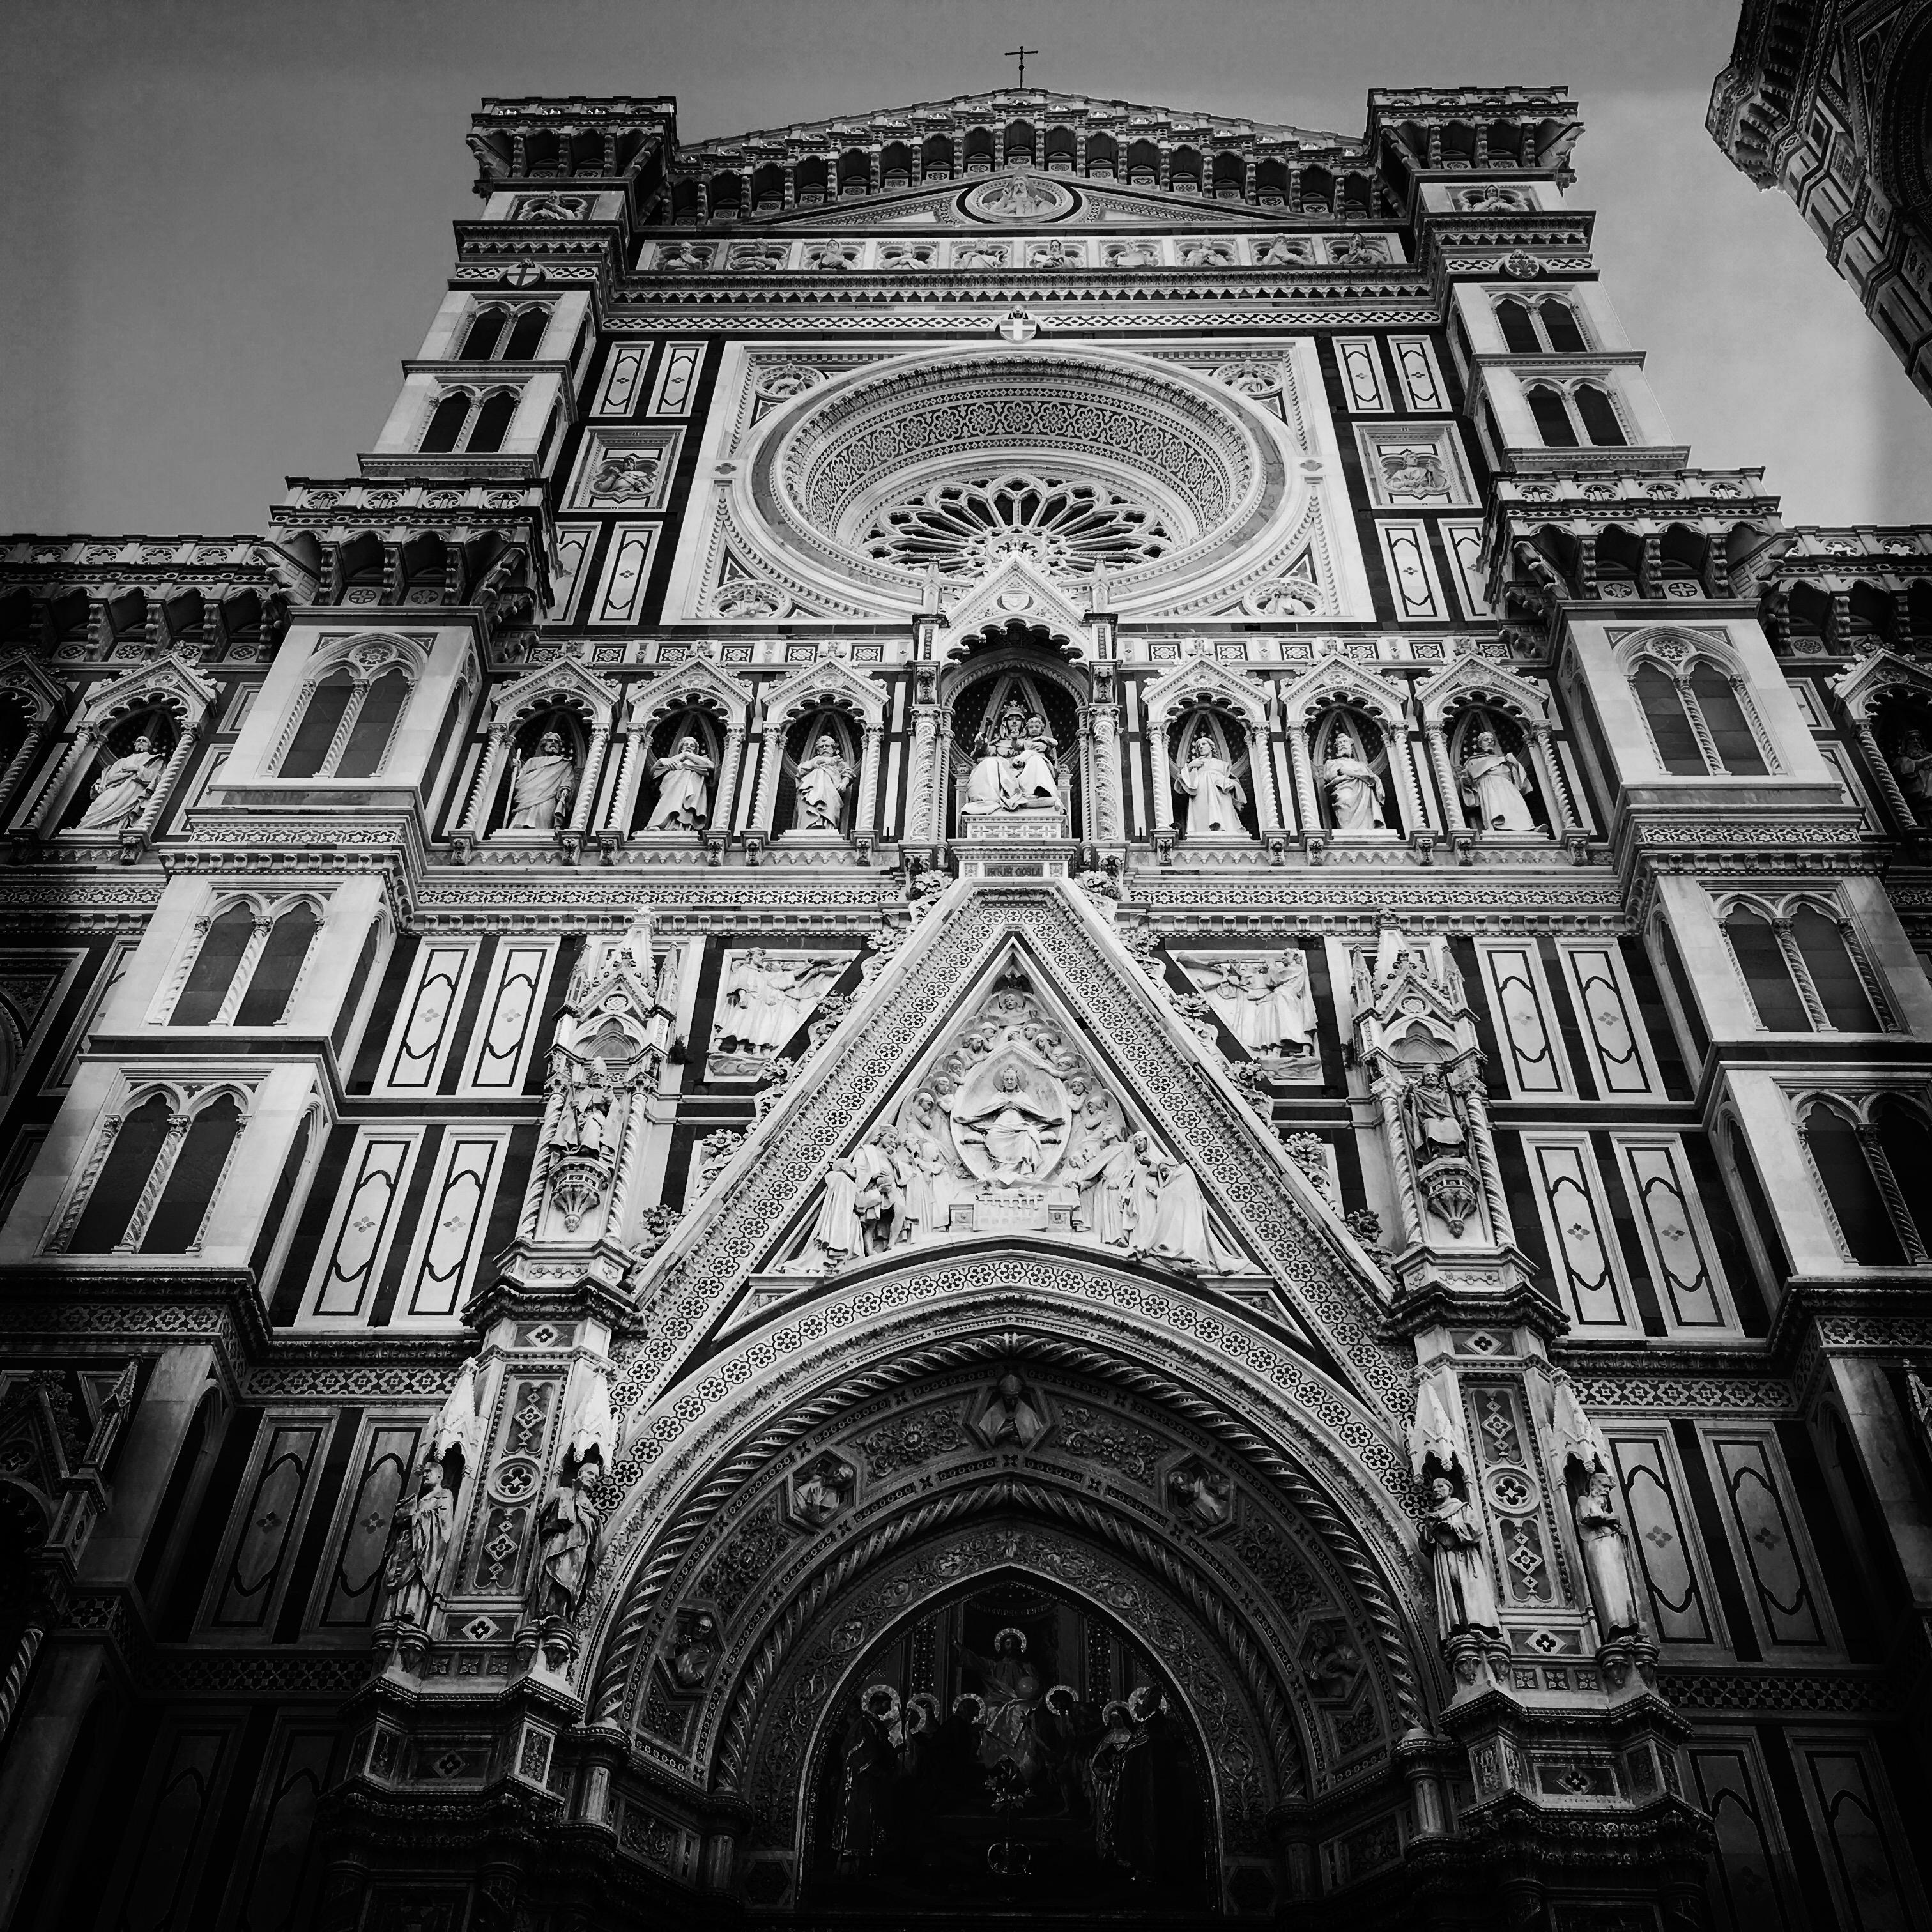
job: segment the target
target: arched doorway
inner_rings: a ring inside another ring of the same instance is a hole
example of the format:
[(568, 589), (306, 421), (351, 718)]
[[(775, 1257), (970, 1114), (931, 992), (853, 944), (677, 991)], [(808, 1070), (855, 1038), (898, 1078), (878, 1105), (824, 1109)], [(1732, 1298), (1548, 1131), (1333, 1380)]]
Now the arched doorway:
[(990, 1910), (1187, 1911), (1210, 1906), (1213, 1847), (1205, 1744), (1178, 1687), (1150, 1656), (1144, 1640), (1100, 1607), (1052, 1582), (1011, 1568), (974, 1579), (942, 1602), (919, 1609), (869, 1646), (826, 1712), (811, 1771), (800, 1899), (807, 1910), (979, 1914)]

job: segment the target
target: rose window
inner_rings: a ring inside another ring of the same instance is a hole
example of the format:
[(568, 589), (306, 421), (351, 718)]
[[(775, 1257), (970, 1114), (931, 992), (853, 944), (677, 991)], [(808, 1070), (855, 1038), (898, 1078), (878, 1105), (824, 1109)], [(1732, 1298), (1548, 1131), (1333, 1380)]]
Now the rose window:
[(990, 476), (940, 482), (880, 512), (862, 538), (862, 553), (878, 562), (919, 572), (934, 567), (944, 578), (976, 578), (1016, 556), (1040, 570), (1064, 577), (1093, 577), (1156, 562), (1173, 546), (1174, 538), (1158, 510), (1094, 479), (1012, 470)]

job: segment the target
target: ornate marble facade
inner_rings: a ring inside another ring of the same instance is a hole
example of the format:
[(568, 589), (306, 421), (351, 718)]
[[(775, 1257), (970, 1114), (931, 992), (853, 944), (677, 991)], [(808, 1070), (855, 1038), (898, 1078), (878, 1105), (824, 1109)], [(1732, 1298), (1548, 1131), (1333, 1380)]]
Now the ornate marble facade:
[[(21, 1924), (568, 1932), (596, 1926), (977, 1921), (1682, 1928), (1921, 1924), (1932, 1577), (1931, 1092), (1932, 531), (1791, 531), (1755, 473), (1692, 467), (1602, 290), (1566, 166), (1580, 122), (1561, 89), (1378, 91), (1360, 140), (1028, 90), (682, 146), (668, 100), (491, 100), (474, 124), (478, 195), (440, 311), (357, 476), (294, 481), (263, 539), (16, 538), (0, 554), (0, 802), (9, 836), (0, 1028), (3, 1091), (0, 1914)], [(1882, 558), (1888, 602), (1844, 580)]]

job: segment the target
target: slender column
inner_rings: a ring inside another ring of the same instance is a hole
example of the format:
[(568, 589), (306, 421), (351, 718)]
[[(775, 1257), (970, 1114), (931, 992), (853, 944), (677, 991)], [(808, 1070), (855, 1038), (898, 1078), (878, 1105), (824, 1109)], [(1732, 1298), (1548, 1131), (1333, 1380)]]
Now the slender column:
[(616, 778), (602, 830), (627, 831), (634, 807), (634, 798), (639, 781), (639, 748), (643, 734), (633, 724), (624, 729)]
[(1584, 830), (1557, 752), (1550, 727), (1540, 723), (1532, 727), (1531, 734), (1539, 782), (1544, 785), (1548, 801), (1564, 832), (1581, 832)]
[(1250, 722), (1246, 728), (1251, 784), (1253, 787), (1258, 829), (1263, 834), (1288, 829), (1275, 789), (1274, 776), (1269, 757), (1269, 735), (1265, 718)]
[(1710, 772), (1714, 775), (1728, 775), (1706, 719), (1686, 675), (1677, 671), (1672, 674), (1678, 697)]
[(52, 771), (24, 829), (32, 834), (40, 832), (70, 790), (69, 781), (76, 766), (98, 755), (104, 735), (96, 725), (86, 725), (71, 740)]
[(1425, 738), (1431, 763), (1442, 796), (1448, 829), (1452, 834), (1466, 832), (1469, 829), (1455, 773), (1448, 754), (1443, 724), (1438, 720), (1425, 726)]
[(45, 736), (44, 723), (38, 721), (30, 727), (19, 748), (0, 776), (0, 808), (10, 802), (17, 786), (32, 766)]
[(152, 832), (200, 737), (199, 724), (184, 726), (164, 769), (139, 816), (123, 831), (122, 838), (145, 838)]
[(1795, 938), (1795, 922), (1789, 917), (1773, 920), (1769, 922), (1788, 972), (1798, 992), (1814, 1031), (1836, 1031), (1835, 1027), (1826, 1012), (1802, 951)]
[(580, 834), (586, 831), (602, 778), (604, 760), (610, 730), (608, 720), (600, 720), (592, 724), (588, 743), (584, 768), (566, 830)]
[(1110, 699), (1092, 707), (1088, 731), (1094, 752), (1094, 794), (1096, 810), (1090, 842), (1100, 844), (1117, 844), (1124, 841), (1125, 809), (1119, 749), (1120, 717), (1118, 705)]
[(1323, 822), (1306, 730), (1297, 728), (1286, 734), (1289, 757), (1304, 830), (1315, 832), (1322, 830)]
[(487, 745), (459, 830), (478, 838), (484, 836), (503, 756), (512, 730), (507, 723), (490, 727)]
[(126, 1231), (114, 1250), (117, 1255), (136, 1252), (160, 1200), (190, 1124), (190, 1116), (176, 1112), (170, 1116), (164, 1140), (127, 1226)]
[[(1896, 1232), (1912, 1265), (1924, 1265), (1932, 1262), (1932, 1254), (1928, 1252), (1907, 1203), (1897, 1174), (1882, 1144), (1876, 1126), (1870, 1124), (1859, 1124), (1854, 1130), (1873, 1176), (1894, 1221)], [(1922, 1176), (1915, 1184), (1923, 1184)]]
[(784, 741), (791, 728), (795, 713), (775, 719), (767, 717), (762, 721), (754, 804), (750, 828), (769, 837), (775, 835), (774, 820), (778, 782), (783, 761)]
[(1917, 814), (1906, 798), (1888, 761), (1882, 754), (1867, 718), (1861, 714), (1852, 720), (1860, 746), (1865, 754), (1868, 766), (1900, 825), (1906, 828), (1916, 827), (1920, 822)]
[(0, 1743), (3, 1744), (15, 1710), (17, 1707), (45, 1635), (44, 1624), (37, 1618), (28, 1621), (22, 1630), (3, 1681), (0, 1681)]
[(1172, 835), (1175, 830), (1173, 796), (1174, 788), (1168, 741), (1173, 712), (1165, 711), (1148, 717), (1146, 731), (1153, 783), (1150, 802), (1154, 832)]
[(745, 732), (744, 722), (738, 719), (728, 726), (721, 770), (718, 779), (708, 830), (728, 831), (732, 822), (728, 800), (736, 800), (742, 776), (742, 766)]
[(1432, 830), (1431, 819), (1424, 808), (1407, 732), (1398, 719), (1388, 730), (1390, 766), (1400, 804), (1405, 836), (1412, 837), (1418, 831)]
[(883, 725), (875, 720), (865, 724), (853, 830), (855, 836), (874, 832), (880, 818), (877, 796), (883, 736)]
[[(252, 922), (250, 937), (242, 952), (215, 1018), (217, 1024), (230, 1023), (248, 989), (274, 922), (259, 914)], [(196, 922), (197, 932), (204, 934), (211, 922), (205, 918)], [(185, 971), (179, 976), (184, 984), (187, 974)], [(189, 961), (187, 970), (192, 971), (192, 960)]]
[(97, 1641), (56, 1645), (33, 1676), (16, 1727), (0, 1764), (0, 1924), (10, 1924), (39, 1841), (51, 1812), (70, 1757), (103, 1676), (106, 1646)]

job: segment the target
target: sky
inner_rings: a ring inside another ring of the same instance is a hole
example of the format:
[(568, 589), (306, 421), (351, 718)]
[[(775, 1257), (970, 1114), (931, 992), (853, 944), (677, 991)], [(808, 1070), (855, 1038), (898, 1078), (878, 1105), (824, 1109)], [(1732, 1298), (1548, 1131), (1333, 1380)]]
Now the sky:
[(286, 476), (344, 476), (375, 437), (442, 296), (453, 256), (450, 224), (474, 213), (468, 119), (482, 95), (639, 93), (676, 97), (680, 135), (692, 140), (983, 90), (1011, 78), (1002, 50), (1028, 44), (1030, 84), (1357, 134), (1370, 86), (1565, 84), (1583, 113), (1572, 202), (1598, 210), (1597, 259), (1677, 438), (1704, 466), (1762, 466), (1791, 522), (1932, 523), (1932, 407), (1919, 398), (1786, 197), (1758, 192), (1719, 152), (1702, 127), (1712, 82), (1729, 56), (1738, 0), (10, 0), (0, 11), (0, 61), (10, 75), (0, 276), (0, 532), (224, 536), (260, 531)]

